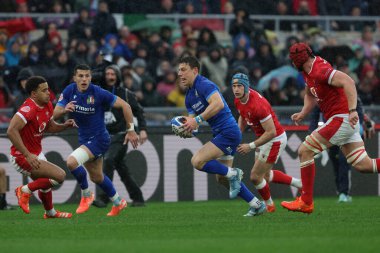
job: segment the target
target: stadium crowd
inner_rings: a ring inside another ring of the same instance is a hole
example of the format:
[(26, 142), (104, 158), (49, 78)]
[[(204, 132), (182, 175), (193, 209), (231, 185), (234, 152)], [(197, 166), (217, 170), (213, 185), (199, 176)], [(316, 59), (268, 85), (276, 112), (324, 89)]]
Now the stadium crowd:
[[(326, 36), (315, 21), (281, 21), (280, 31), (290, 32), (285, 43), (279, 43), (274, 30), (274, 21), (249, 20), (248, 14), (295, 15), (313, 15), (380, 16), (380, 0), (346, 0), (338, 1), (316, 0), (277, 0), (273, 1), (259, 0), (164, 0), (158, 1), (150, 0), (128, 1), (116, 0), (100, 1), (66, 0), (43, 1), (29, 0), (3, 0), (0, 9), (2, 13), (16, 12), (25, 14), (21, 22), (16, 18), (4, 18), (0, 23), (0, 109), (20, 106), (16, 101), (26, 96), (20, 82), (33, 74), (43, 76), (47, 79), (51, 89), (51, 100), (55, 102), (60, 93), (71, 81), (74, 66), (78, 64), (89, 64), (93, 69), (113, 63), (120, 67), (123, 86), (136, 93), (139, 102), (145, 107), (164, 106), (184, 107), (185, 90), (176, 85), (176, 72), (177, 60), (184, 55), (191, 55), (199, 58), (202, 65), (201, 74), (216, 83), (223, 92), (230, 84), (232, 73), (242, 65), (246, 68), (251, 81), (252, 88), (263, 94), (272, 105), (302, 105), (304, 84), (301, 75), (290, 67), (287, 50), (293, 44), (300, 41), (307, 42), (316, 54), (320, 55), (332, 63), (335, 67), (351, 76), (356, 81), (358, 93), (365, 105), (380, 104), (380, 41), (376, 41), (377, 23), (360, 21), (341, 22), (331, 21), (331, 28), (336, 31), (360, 32), (361, 36), (353, 38), (344, 45), (339, 44), (334, 36)], [(130, 27), (123, 25), (118, 28), (113, 13), (132, 14), (130, 13), (235, 14), (228, 31), (230, 38), (229, 43), (219, 41), (216, 30), (211, 27), (214, 23), (210, 21), (200, 24), (190, 19), (181, 20), (179, 24), (180, 30), (178, 34), (170, 25), (165, 25), (156, 30), (143, 29), (131, 31)], [(28, 13), (57, 13), (57, 16), (41, 19), (28, 17)], [(43, 36), (32, 41), (30, 33), (37, 29), (43, 29)], [(61, 13), (78, 13), (78, 18), (74, 21), (62, 17)], [(0, 121), (8, 121), (7, 117), (1, 116)], [(67, 39), (62, 35), (63, 30), (67, 35)]]

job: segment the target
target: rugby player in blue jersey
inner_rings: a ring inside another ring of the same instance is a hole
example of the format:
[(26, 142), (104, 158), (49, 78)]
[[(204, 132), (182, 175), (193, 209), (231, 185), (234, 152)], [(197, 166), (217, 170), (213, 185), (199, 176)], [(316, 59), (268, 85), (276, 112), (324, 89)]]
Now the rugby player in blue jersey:
[(266, 209), (265, 204), (255, 197), (241, 181), (243, 173), (239, 168), (231, 168), (236, 150), (242, 139), (240, 130), (229, 108), (219, 90), (216, 84), (199, 74), (200, 66), (200, 62), (194, 57), (190, 56), (179, 59), (178, 75), (181, 85), (188, 88), (186, 95), (185, 103), (190, 117), (186, 117), (186, 122), (182, 127), (185, 129), (183, 137), (195, 130), (202, 122), (207, 121), (212, 129), (213, 135), (213, 139), (207, 143), (193, 155), (191, 162), (195, 169), (212, 174), (216, 174), (218, 182), (230, 189), (229, 193), (231, 198), (239, 196), (245, 200), (250, 206), (249, 212), (245, 216), (255, 216), (263, 213)]
[(78, 130), (80, 147), (73, 151), (67, 159), (67, 166), (78, 182), (82, 190), (82, 196), (80, 204), (76, 211), (78, 214), (86, 212), (94, 200), (94, 194), (88, 188), (87, 174), (86, 169), (90, 175), (90, 179), (100, 187), (107, 195), (113, 203), (113, 207), (107, 216), (116, 216), (127, 206), (127, 202), (119, 196), (109, 178), (103, 174), (103, 159), (102, 155), (107, 151), (110, 143), (110, 136), (106, 129), (104, 121), (104, 110), (110, 106), (122, 109), (127, 126), (124, 144), (131, 142), (133, 148), (137, 148), (138, 144), (138, 136), (134, 130), (133, 119), (133, 115), (129, 104), (120, 98), (92, 83), (91, 82), (91, 70), (89, 66), (84, 64), (75, 66), (74, 73), (74, 83), (69, 84), (62, 93), (54, 110), (54, 117), (58, 118), (67, 113), (71, 113), (75, 120), (78, 126)]

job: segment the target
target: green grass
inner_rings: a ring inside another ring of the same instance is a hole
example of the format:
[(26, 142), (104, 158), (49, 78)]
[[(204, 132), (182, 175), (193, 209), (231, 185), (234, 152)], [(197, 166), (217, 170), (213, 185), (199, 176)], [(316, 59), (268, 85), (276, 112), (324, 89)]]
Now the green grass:
[[(248, 210), (246, 204), (241, 201), (222, 201), (163, 203), (150, 203), (144, 208), (129, 208), (118, 217), (105, 217), (110, 208), (105, 209), (91, 208), (86, 214), (74, 215), (72, 219), (42, 219), (43, 208), (39, 205), (31, 205), (31, 215), (24, 214), (21, 210), (0, 212), (0, 248), (2, 252), (25, 252), (29, 253), (40, 252), (159, 252), (229, 252), (233, 253), (242, 252), (347, 252), (380, 252), (380, 197), (355, 197), (351, 204), (336, 204), (336, 198), (317, 198), (315, 202), (315, 211), (311, 215), (289, 212), (280, 207), (280, 200), (277, 200), (277, 209), (275, 213), (249, 218), (241, 216)], [(76, 205), (55, 205), (58, 210), (75, 211)]]

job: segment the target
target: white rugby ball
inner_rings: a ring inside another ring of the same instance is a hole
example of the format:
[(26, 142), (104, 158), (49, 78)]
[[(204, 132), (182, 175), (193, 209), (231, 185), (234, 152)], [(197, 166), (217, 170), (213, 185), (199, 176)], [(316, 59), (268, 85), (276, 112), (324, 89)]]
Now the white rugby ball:
[(193, 137), (198, 133), (198, 129), (195, 130), (191, 133), (193, 134), (185, 133), (185, 131), (181, 126), (186, 123), (186, 118), (183, 116), (176, 116), (171, 119), (171, 124), (173, 133), (180, 136), (187, 138), (189, 138)]

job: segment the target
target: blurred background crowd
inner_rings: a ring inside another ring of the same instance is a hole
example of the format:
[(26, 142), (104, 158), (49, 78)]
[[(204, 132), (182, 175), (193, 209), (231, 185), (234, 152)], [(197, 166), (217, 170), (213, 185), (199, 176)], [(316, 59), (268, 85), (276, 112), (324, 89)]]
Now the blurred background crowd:
[[(177, 85), (176, 62), (182, 55), (196, 55), (202, 63), (201, 74), (212, 80), (228, 95), (231, 75), (235, 70), (244, 70), (249, 74), (252, 88), (263, 94), (273, 106), (290, 105), (302, 105), (304, 84), (302, 77), (290, 64), (287, 51), (288, 47), (299, 40), (309, 43), (316, 55), (321, 55), (337, 68), (351, 76), (355, 81), (364, 105), (380, 105), (380, 41), (378, 37), (380, 21), (372, 19), (357, 21), (358, 17), (380, 17), (380, 0), (273, 0), (147, 0), (130, 1), (118, 0), (57, 0), (49, 1), (27, 0), (2, 0), (0, 7), (0, 108), (17, 108), (24, 99), (23, 83), (31, 75), (42, 75), (47, 79), (51, 90), (51, 98), (54, 103), (61, 92), (70, 82), (75, 64), (85, 63), (96, 69), (107, 64), (113, 63), (119, 66), (122, 76), (121, 85), (135, 92), (140, 103), (146, 107), (184, 106), (184, 91)], [(176, 14), (176, 19), (143, 19), (145, 14)], [(284, 17), (277, 27), (273, 19), (249, 18), (249, 15), (270, 15)], [(349, 19), (328, 20), (328, 24), (318, 21), (314, 16), (341, 16)], [(0, 114), (0, 123), (10, 120), (6, 114)], [(304, 20), (287, 19), (288, 16), (308, 18)], [(196, 14), (204, 15), (205, 19), (191, 17)], [(206, 19), (214, 14), (216, 18)], [(229, 18), (226, 24), (224, 16)], [(13, 16), (8, 13), (19, 14)]]

